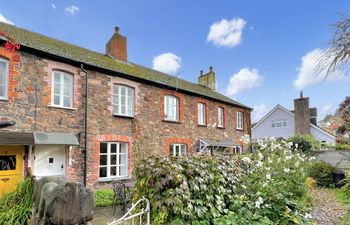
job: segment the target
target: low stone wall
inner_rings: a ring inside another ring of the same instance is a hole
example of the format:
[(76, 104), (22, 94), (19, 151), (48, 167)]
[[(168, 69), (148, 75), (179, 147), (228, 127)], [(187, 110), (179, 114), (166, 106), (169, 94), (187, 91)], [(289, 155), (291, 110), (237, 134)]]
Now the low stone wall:
[(326, 162), (330, 164), (339, 170), (343, 171), (350, 170), (350, 152), (348, 151), (328, 150), (326, 151), (314, 151), (313, 153), (317, 160)]
[(94, 202), (93, 199), (93, 192), (88, 189), (81, 183), (73, 182), (69, 182), (63, 177), (45, 177), (38, 180), (34, 181), (34, 206), (32, 218), (32, 225), (69, 225), (84, 224), (92, 219), (93, 207)]

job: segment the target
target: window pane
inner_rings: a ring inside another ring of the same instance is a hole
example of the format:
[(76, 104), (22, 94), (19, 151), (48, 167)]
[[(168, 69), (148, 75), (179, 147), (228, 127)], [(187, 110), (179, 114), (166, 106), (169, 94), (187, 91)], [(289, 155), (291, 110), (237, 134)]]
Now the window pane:
[(117, 176), (117, 167), (116, 166), (112, 166), (111, 168), (110, 166), (110, 176)]
[(1, 97), (5, 97), (5, 85), (0, 85), (0, 95)]
[(58, 95), (54, 95), (54, 105), (59, 105), (60, 103), (60, 96)]
[(111, 160), (110, 164), (112, 165), (116, 165), (117, 163), (117, 159), (116, 155), (111, 155)]
[(186, 154), (186, 145), (181, 145), (181, 155), (185, 156)]
[(54, 83), (61, 83), (61, 74), (59, 72), (55, 72), (54, 75)]
[(67, 86), (73, 86), (73, 76), (69, 74), (64, 74), (64, 80), (63, 78), (64, 82), (64, 85)]
[(127, 159), (126, 154), (121, 154), (123, 155), (119, 155), (119, 164), (126, 164), (127, 163)]
[(63, 106), (66, 107), (72, 107), (71, 102), (72, 102), (72, 98), (70, 97), (63, 96), (65, 97), (63, 97), (64, 101)]
[(111, 144), (110, 152), (112, 153), (116, 153), (117, 151), (117, 144)]
[(120, 153), (127, 153), (128, 144), (124, 143), (121, 143), (120, 146)]
[(127, 176), (127, 165), (123, 165), (125, 166), (119, 166), (120, 177), (121, 176)]
[(175, 156), (179, 156), (180, 154), (180, 145), (175, 145)]
[(54, 94), (58, 94), (59, 95), (61, 91), (60, 88), (60, 84), (56, 83), (54, 83)]
[(107, 153), (107, 143), (100, 143), (100, 153)]
[(104, 178), (102, 177), (107, 177), (107, 168), (105, 167), (100, 167), (99, 176), (99, 177)]
[(9, 170), (15, 170), (16, 168), (16, 156), (14, 155), (10, 156), (0, 156), (0, 171)]
[(175, 155), (173, 153), (174, 149), (174, 145), (170, 145), (170, 152), (169, 152), (171, 156)]
[(100, 155), (100, 165), (102, 166), (107, 165), (107, 155)]

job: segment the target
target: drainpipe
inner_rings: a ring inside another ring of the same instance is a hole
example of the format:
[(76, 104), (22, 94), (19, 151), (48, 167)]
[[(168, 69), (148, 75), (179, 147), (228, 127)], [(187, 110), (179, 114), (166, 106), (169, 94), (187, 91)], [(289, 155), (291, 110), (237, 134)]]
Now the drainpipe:
[(81, 69), (85, 74), (86, 79), (85, 80), (85, 110), (84, 127), (85, 131), (84, 138), (84, 185), (86, 188), (87, 180), (87, 140), (87, 132), (88, 128), (87, 127), (87, 121), (88, 113), (87, 115), (88, 105), (88, 74), (86, 70), (84, 68), (82, 63), (81, 65)]

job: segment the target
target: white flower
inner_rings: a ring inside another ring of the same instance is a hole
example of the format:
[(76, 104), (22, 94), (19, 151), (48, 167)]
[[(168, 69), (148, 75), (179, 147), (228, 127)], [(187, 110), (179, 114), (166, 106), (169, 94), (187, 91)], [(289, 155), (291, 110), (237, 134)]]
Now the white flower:
[(271, 168), (269, 167), (265, 167), (265, 170), (270, 171)]
[(298, 149), (298, 143), (295, 143), (295, 148)]
[(295, 164), (295, 167), (299, 167), (299, 163), (300, 164), (298, 160)]
[(263, 156), (260, 151), (258, 154), (260, 160), (264, 159), (263, 158)]
[(261, 203), (257, 201), (255, 203), (255, 207), (258, 208), (260, 208)]
[(291, 156), (287, 156), (285, 157), (287, 161), (288, 160), (289, 160), (293, 157)]
[(290, 169), (288, 168), (284, 168), (284, 170), (282, 170), (286, 173), (289, 173), (290, 171)]
[(250, 142), (250, 138), (249, 134), (244, 134), (246, 135), (241, 136), (240, 140), (245, 144), (249, 144)]
[(270, 174), (266, 174), (266, 177), (269, 181), (271, 179), (271, 175)]
[(263, 204), (263, 198), (261, 197), (260, 196), (256, 202), (255, 201), (255, 206), (256, 208), (260, 208), (260, 205)]
[(316, 159), (317, 158), (313, 156), (308, 159), (311, 161)]
[(269, 157), (268, 159), (268, 163), (272, 163), (272, 161)]
[(260, 161), (258, 161), (256, 165), (258, 167), (260, 167), (264, 164)]
[(305, 218), (308, 219), (312, 219), (313, 217), (311, 214), (307, 213), (305, 213)]
[(245, 157), (242, 158), (242, 161), (246, 163), (250, 163), (251, 162), (250, 158), (245, 156)]

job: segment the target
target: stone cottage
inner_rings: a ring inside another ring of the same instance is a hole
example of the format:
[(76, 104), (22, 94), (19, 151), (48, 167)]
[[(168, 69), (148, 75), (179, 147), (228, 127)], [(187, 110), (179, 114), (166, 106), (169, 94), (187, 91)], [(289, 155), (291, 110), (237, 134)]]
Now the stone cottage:
[[(89, 187), (97, 188), (115, 179), (127, 179), (131, 177), (133, 166), (136, 160), (151, 154), (170, 156), (190, 155), (203, 151), (225, 151), (237, 153), (247, 148), (240, 140), (241, 135), (250, 134), (250, 108), (215, 91), (215, 73), (211, 66), (207, 73), (200, 72), (197, 84), (129, 62), (127, 58), (127, 38), (116, 28), (106, 47), (105, 55), (0, 22), (0, 68), (0, 194), (12, 190), (16, 183), (29, 173), (36, 177), (63, 175), (71, 180), (83, 182)], [(17, 51), (3, 47), (7, 41), (14, 41), (21, 45)]]

